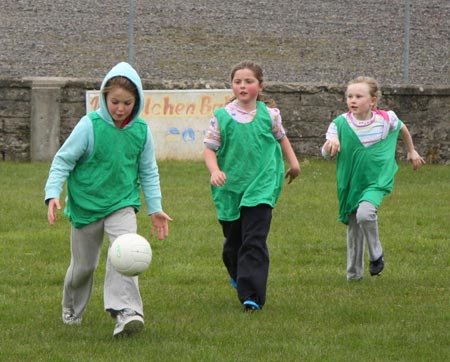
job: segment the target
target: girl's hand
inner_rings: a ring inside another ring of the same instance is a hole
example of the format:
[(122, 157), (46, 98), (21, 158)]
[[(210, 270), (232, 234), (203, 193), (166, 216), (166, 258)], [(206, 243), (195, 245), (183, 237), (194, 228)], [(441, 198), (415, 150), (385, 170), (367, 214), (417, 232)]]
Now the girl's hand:
[(418, 169), (424, 164), (425, 164), (425, 160), (420, 156), (416, 150), (414, 150), (412, 151), (407, 153), (407, 160), (412, 164), (413, 170), (417, 170)]
[(289, 184), (300, 174), (300, 167), (298, 163), (296, 165), (292, 166), (286, 171), (285, 176), (285, 180), (287, 177), (288, 181), (288, 185)]
[(219, 170), (211, 173), (210, 184), (216, 187), (220, 186), (224, 186), (226, 182), (226, 174), (223, 172)]
[(338, 138), (333, 138), (328, 140), (327, 140), (324, 145), (324, 149), (326, 153), (327, 153), (332, 157), (334, 157), (338, 151), (339, 153), (340, 151), (340, 143)]
[(152, 226), (151, 234), (154, 235), (156, 232), (159, 240), (163, 240), (164, 238), (168, 236), (168, 223), (169, 221), (173, 221), (173, 219), (165, 213), (161, 211), (153, 214), (151, 214)]
[(56, 211), (61, 209), (61, 207), (60, 203), (58, 199), (55, 198), (50, 200), (48, 204), (48, 220), (50, 225), (54, 225), (55, 221), (57, 220)]

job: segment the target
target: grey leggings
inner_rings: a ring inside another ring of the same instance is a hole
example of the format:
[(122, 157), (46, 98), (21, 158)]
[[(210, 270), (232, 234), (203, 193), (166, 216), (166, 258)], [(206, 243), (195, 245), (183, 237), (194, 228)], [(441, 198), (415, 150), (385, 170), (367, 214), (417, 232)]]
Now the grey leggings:
[(371, 261), (377, 260), (383, 253), (382, 247), (379, 238), (377, 218), (377, 211), (376, 207), (367, 201), (364, 201), (359, 204), (357, 211), (349, 216), (349, 219), (347, 233), (347, 280), (361, 279), (364, 271), (364, 239), (367, 242), (369, 259)]

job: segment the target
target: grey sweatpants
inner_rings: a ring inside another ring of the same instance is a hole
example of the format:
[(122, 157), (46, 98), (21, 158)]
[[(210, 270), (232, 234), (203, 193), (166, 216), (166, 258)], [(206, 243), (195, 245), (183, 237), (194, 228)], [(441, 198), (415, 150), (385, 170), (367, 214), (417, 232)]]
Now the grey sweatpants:
[[(63, 309), (70, 309), (76, 316), (82, 316), (89, 301), (93, 287), (94, 273), (98, 265), (105, 232), (109, 239), (109, 248), (114, 240), (119, 236), (126, 233), (137, 233), (136, 213), (132, 207), (126, 207), (86, 226), (78, 229), (71, 226), (71, 261), (65, 277), (62, 304)], [(105, 310), (112, 312), (128, 308), (135, 310), (138, 314), (143, 315), (143, 307), (138, 284), (138, 277), (127, 277), (117, 272), (112, 266), (108, 254), (106, 265), (106, 272), (104, 282), (104, 304)]]
[(368, 247), (369, 260), (372, 261), (377, 260), (383, 253), (382, 247), (379, 238), (377, 218), (377, 209), (369, 202), (364, 201), (359, 204), (357, 211), (349, 216), (347, 235), (347, 280), (358, 280), (362, 278), (364, 267), (364, 240), (366, 240)]

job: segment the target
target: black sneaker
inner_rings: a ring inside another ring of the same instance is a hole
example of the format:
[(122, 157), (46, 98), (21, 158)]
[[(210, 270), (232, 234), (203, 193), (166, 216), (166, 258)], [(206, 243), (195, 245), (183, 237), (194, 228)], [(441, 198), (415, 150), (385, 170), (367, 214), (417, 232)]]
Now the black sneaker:
[(382, 271), (384, 267), (384, 258), (383, 253), (378, 259), (374, 261), (370, 261), (370, 265), (369, 268), (371, 276), (379, 276)]
[(249, 300), (248, 300), (243, 303), (244, 308), (244, 312), (246, 312), (251, 313), (255, 311), (259, 311), (261, 308), (258, 304), (253, 301)]

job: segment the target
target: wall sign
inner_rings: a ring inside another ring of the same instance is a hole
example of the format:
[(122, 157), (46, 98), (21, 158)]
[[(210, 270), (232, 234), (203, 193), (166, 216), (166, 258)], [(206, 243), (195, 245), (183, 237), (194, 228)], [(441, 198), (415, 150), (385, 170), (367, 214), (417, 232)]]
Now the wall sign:
[[(209, 121), (213, 115), (214, 109), (222, 107), (232, 98), (232, 90), (212, 89), (200, 90), (152, 90), (144, 91), (144, 107), (140, 116), (145, 120), (150, 127), (154, 139), (156, 159), (201, 160), (203, 156), (203, 137), (209, 126)], [(86, 91), (86, 109), (88, 113), (98, 108), (100, 91)]]

